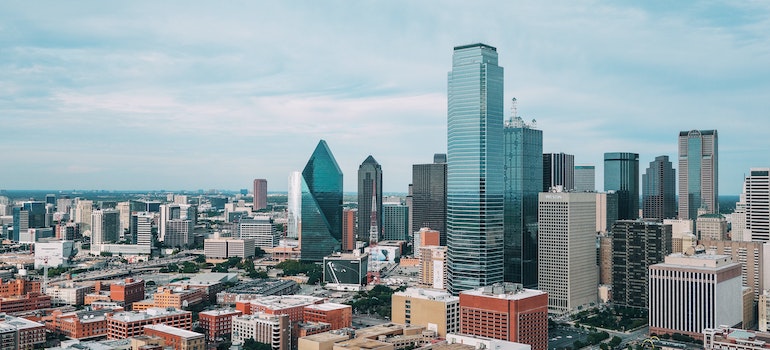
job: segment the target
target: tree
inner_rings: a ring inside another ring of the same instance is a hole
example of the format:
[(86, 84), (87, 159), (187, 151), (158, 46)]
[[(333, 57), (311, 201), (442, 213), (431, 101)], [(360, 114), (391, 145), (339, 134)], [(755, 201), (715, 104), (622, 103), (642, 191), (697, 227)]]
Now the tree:
[(617, 336), (613, 336), (611, 340), (609, 341), (609, 345), (614, 348), (615, 347), (619, 346), (622, 342), (622, 340), (621, 338)]
[(182, 272), (185, 273), (196, 273), (199, 271), (199, 267), (194, 263), (185, 261), (183, 264)]
[(199, 263), (205, 263), (206, 261), (205, 255), (198, 255), (195, 259), (196, 262)]
[(260, 258), (264, 256), (266, 253), (262, 248), (257, 246), (255, 249), (255, 256), (256, 258)]
[(243, 349), (246, 350), (272, 350), (272, 346), (270, 344), (262, 343), (256, 341), (253, 339), (249, 338), (244, 340)]

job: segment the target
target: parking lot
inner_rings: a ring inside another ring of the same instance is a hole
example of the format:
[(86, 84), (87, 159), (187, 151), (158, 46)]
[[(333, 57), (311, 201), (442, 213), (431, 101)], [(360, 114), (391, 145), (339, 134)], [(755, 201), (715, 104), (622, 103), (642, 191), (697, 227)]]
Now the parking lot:
[(581, 330), (570, 327), (564, 327), (558, 326), (553, 329), (549, 329), (549, 340), (548, 344), (549, 350), (565, 349), (568, 347), (572, 347), (572, 344), (577, 340), (585, 341), (587, 337), (586, 331)]

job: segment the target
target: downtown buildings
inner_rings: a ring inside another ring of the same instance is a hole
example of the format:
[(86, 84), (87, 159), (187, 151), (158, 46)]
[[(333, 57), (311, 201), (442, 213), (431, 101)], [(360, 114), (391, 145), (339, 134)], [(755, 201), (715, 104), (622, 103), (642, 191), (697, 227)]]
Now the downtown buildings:
[(676, 175), (668, 156), (658, 156), (649, 165), (646, 171), (642, 176), (643, 192), (643, 218), (648, 219), (671, 219), (676, 217)]
[(452, 294), (492, 284), (503, 281), (503, 209), (504, 205), (503, 116), (503, 68), (498, 65), (497, 49), (481, 43), (454, 47), (452, 71), (448, 73), (448, 99), (447, 146), (448, 150), (447, 201), (448, 289)]
[(422, 228), (427, 227), (439, 232), (440, 238), (440, 245), (446, 245), (447, 187), (447, 159), (446, 154), (434, 154), (434, 163), (424, 164), (415, 164), (412, 168), (412, 200), (410, 220), (412, 222), (410, 230), (411, 233), (417, 232)]
[(357, 231), (358, 240), (376, 243), (380, 241), (382, 237), (383, 223), (382, 185), (382, 170), (380, 165), (370, 154), (359, 167), (358, 172), (358, 233)]
[(639, 166), (638, 162), (639, 156), (637, 153), (620, 152), (609, 152), (604, 154), (604, 191), (616, 191), (618, 198), (618, 219), (624, 220), (633, 220), (639, 217)]
[(679, 207), (678, 214), (680, 219), (689, 219), (694, 220), (698, 217), (698, 209), (703, 209), (708, 213), (719, 213), (718, 198), (718, 139), (716, 130), (693, 130), (689, 131), (681, 131), (679, 135), (678, 149), (679, 155)]

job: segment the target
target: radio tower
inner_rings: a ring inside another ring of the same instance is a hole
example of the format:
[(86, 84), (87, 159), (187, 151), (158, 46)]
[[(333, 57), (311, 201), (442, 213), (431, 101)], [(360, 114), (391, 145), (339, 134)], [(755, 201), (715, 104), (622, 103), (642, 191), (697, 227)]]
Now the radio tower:
[(377, 196), (376, 185), (376, 181), (372, 181), (372, 188), (373, 186), (372, 195), (372, 202), (370, 226), (369, 239), (370, 246), (376, 245), (379, 240), (379, 232), (377, 216), (377, 201), (376, 194)]

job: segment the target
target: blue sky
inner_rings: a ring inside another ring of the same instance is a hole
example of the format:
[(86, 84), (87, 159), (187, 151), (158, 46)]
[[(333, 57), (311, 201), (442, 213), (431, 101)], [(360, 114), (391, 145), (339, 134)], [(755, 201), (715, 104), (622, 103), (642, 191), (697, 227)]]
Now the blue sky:
[(544, 132), (544, 151), (575, 153), (576, 163), (597, 165), (597, 187), (601, 188), (603, 152), (639, 152), (641, 170), (658, 155), (669, 155), (676, 165), (676, 141), (679, 130), (717, 129), (720, 136), (720, 194), (739, 194), (743, 177), (750, 167), (770, 167), (770, 5), (766, 2), (574, 1), (543, 4), (525, 2), (343, 1), (245, 1), (241, 2), (157, 1), (106, 2), (102, 1), (3, 1), (0, 10), (0, 189), (248, 189), (253, 178), (267, 178), (270, 191), (286, 190), (289, 171), (302, 170), (319, 139), (326, 139), (345, 175), (345, 191), (354, 191), (358, 165), (370, 154), (383, 165), (385, 191), (406, 192), (412, 164), (431, 162), (433, 153), (446, 151), (446, 82), (453, 46), (481, 42), (497, 47), (505, 75), (505, 100), (517, 97), (519, 116), (535, 120)]

